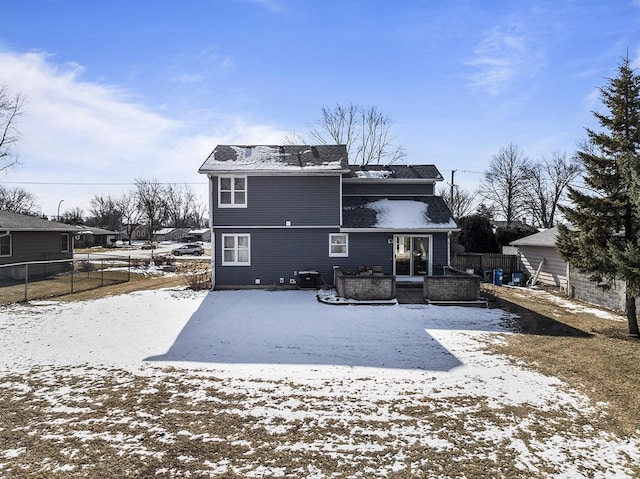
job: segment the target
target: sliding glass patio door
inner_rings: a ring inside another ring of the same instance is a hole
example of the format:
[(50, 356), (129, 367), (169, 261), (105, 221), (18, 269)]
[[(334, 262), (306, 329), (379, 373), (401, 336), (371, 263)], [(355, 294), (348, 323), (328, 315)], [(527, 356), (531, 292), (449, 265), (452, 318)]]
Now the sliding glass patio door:
[(394, 275), (402, 277), (417, 277), (431, 275), (431, 236), (396, 235), (394, 238)]

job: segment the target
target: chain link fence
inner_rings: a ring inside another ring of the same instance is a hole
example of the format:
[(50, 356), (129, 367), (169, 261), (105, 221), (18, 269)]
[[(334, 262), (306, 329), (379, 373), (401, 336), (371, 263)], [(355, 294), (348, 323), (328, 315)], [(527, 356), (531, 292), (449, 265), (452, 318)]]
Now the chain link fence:
[(101, 257), (97, 258), (56, 260), (24, 262), (0, 265), (0, 304), (7, 304), (38, 299), (44, 299), (131, 281), (131, 257)]

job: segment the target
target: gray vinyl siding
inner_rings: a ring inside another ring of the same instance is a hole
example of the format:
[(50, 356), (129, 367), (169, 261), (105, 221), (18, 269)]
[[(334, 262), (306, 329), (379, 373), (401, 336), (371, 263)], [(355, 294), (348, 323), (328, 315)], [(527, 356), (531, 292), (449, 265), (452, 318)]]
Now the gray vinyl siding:
[(369, 183), (365, 182), (359, 183), (350, 183), (343, 183), (343, 195), (368, 196), (392, 196), (396, 195), (405, 196), (430, 196), (434, 194), (434, 184), (398, 183)]
[(382, 266), (384, 273), (389, 275), (393, 274), (393, 244), (388, 242), (388, 238), (392, 236), (388, 233), (349, 233), (349, 258), (330, 258), (341, 261), (336, 262), (344, 272), (358, 272), (360, 267), (365, 267)]
[(433, 233), (432, 248), (433, 249), (432, 256), (432, 271), (433, 275), (442, 275), (444, 266), (448, 266), (450, 264), (449, 259), (449, 250), (448, 246), (449, 242), (448, 233)]
[(218, 177), (212, 177), (212, 203), (214, 207), (213, 218), (214, 226), (284, 226), (288, 220), (292, 226), (340, 226), (340, 176), (247, 176), (247, 208), (218, 208)]
[[(393, 274), (393, 244), (388, 241), (394, 234), (378, 232), (349, 233), (349, 257), (329, 257), (329, 233), (339, 233), (338, 229), (293, 229), (277, 229), (215, 230), (215, 279), (216, 287), (225, 286), (255, 285), (255, 279), (259, 278), (261, 286), (279, 284), (280, 278), (284, 278), (286, 286), (295, 278), (295, 271), (313, 270), (318, 271), (322, 278), (321, 284), (333, 285), (334, 265), (346, 272), (357, 272), (360, 266), (382, 266), (384, 274)], [(221, 257), (221, 234), (251, 234), (251, 266), (222, 266)], [(432, 246), (433, 274), (442, 274), (442, 266), (448, 264), (448, 237), (446, 233), (434, 233)]]
[[(331, 285), (333, 281), (333, 274), (332, 265), (338, 260), (344, 258), (329, 258), (329, 232), (338, 232), (338, 229), (256, 229), (215, 231), (215, 262), (217, 266), (215, 272), (215, 280), (216, 286), (255, 285), (255, 280), (260, 279), (261, 286), (279, 284), (279, 278), (285, 278), (285, 284), (289, 284), (290, 279), (295, 279), (294, 271), (315, 270), (319, 272), (324, 280)], [(221, 236), (223, 234), (250, 234), (250, 244), (251, 266), (222, 266), (221, 245)]]
[(520, 260), (523, 271), (530, 276), (534, 275), (543, 259), (545, 260), (540, 273), (539, 280), (542, 284), (550, 286), (556, 286), (566, 288), (567, 282), (567, 263), (559, 255), (555, 247), (531, 246), (522, 245), (518, 247), (520, 252)]
[(69, 251), (65, 253), (61, 253), (61, 232), (19, 232), (11, 232), (12, 240), (12, 256), (0, 256), (0, 264), (4, 264), (33, 261), (52, 260), (65, 259), (73, 257), (72, 247), (73, 237), (73, 233), (66, 233), (69, 237)]
[[(37, 232), (11, 232), (12, 240), (12, 256), (0, 256), (0, 265), (6, 265), (16, 263), (24, 263), (34, 261), (73, 259), (73, 233), (51, 232), (47, 231)], [(28, 271), (31, 278), (49, 275), (67, 271), (71, 268), (71, 263), (61, 263), (30, 265)], [(0, 280), (8, 279), (23, 280), (25, 276), (25, 266), (13, 266), (0, 267)], [(69, 234), (69, 252), (61, 252), (61, 234)]]

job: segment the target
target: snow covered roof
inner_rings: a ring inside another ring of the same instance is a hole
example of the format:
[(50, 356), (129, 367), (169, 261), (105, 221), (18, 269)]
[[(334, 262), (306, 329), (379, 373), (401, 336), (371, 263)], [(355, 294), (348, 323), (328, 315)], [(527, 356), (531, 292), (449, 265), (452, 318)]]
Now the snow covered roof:
[(349, 165), (350, 172), (346, 175), (345, 179), (357, 179), (380, 180), (391, 179), (414, 180), (418, 180), (434, 182), (443, 180), (442, 176), (435, 165), (425, 164), (421, 165), (369, 165), (365, 166), (357, 165)]
[(82, 231), (79, 232), (79, 234), (84, 234), (105, 235), (115, 235), (118, 233), (113, 231), (104, 229), (102, 228), (94, 227), (82, 226)]
[(449, 209), (442, 198), (437, 196), (427, 196), (414, 199), (388, 197), (374, 200), (363, 197), (345, 197), (343, 201), (343, 227), (349, 229), (363, 229), (412, 230), (431, 230), (454, 229), (458, 228)]
[(176, 228), (170, 227), (164, 227), (166, 228), (162, 228), (155, 231), (154, 232), (155, 235), (166, 235), (176, 230)]
[(66, 224), (54, 222), (33, 216), (19, 214), (7, 211), (0, 211), (0, 232), (7, 231), (56, 231), (74, 233), (82, 228)]
[(282, 146), (268, 145), (218, 145), (199, 169), (200, 173), (257, 171), (292, 173), (303, 171), (308, 172), (344, 172), (348, 170), (348, 157), (345, 145), (286, 145)]

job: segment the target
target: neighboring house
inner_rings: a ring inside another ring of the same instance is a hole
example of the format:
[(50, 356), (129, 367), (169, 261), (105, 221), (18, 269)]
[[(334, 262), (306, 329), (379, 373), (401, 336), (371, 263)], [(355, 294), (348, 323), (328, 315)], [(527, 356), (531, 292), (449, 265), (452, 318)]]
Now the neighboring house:
[(204, 228), (202, 229), (193, 229), (188, 232), (188, 241), (194, 241), (211, 242), (211, 228)]
[(131, 241), (149, 240), (151, 239), (151, 235), (147, 227), (143, 225), (137, 225), (131, 230), (130, 237)]
[(117, 239), (120, 234), (113, 231), (95, 227), (82, 226), (80, 231), (77, 232), (76, 239), (73, 245), (77, 248), (87, 248), (99, 246), (107, 248), (108, 247), (114, 247)]
[(556, 241), (558, 234), (558, 228), (554, 227), (539, 233), (513, 241), (511, 245), (518, 247), (522, 268), (528, 275), (533, 276), (540, 267), (540, 273), (538, 279), (539, 283), (547, 286), (560, 287), (569, 297), (607, 308), (615, 311), (624, 312), (626, 307), (626, 286), (623, 280), (616, 281), (607, 289), (603, 288), (594, 282), (590, 281), (588, 274), (581, 273), (573, 266), (562, 259), (556, 246)]
[(539, 269), (538, 280), (542, 285), (560, 287), (567, 291), (568, 266), (566, 261), (562, 259), (556, 247), (556, 239), (558, 232), (557, 226), (546, 230), (511, 242), (510, 245), (517, 247), (522, 271), (526, 273), (529, 277), (533, 277)]
[(345, 145), (234, 146), (218, 145), (198, 171), (208, 176), (210, 183), (210, 220), (212, 235), (213, 282), (215, 287), (293, 283), (299, 271), (316, 271), (325, 283), (332, 284), (335, 269), (339, 268), (346, 273), (372, 269), (397, 276), (398, 280), (418, 280), (427, 275), (442, 274), (450, 259), (450, 233), (458, 228), (442, 198), (434, 195), (436, 182), (444, 180), (434, 165), (349, 166)]
[(153, 235), (154, 239), (158, 241), (182, 241), (184, 237), (188, 235), (188, 228), (162, 228), (162, 229), (155, 231)]
[[(78, 227), (46, 220), (36, 217), (18, 214), (6, 211), (0, 211), (0, 265), (36, 261), (73, 259), (73, 236), (79, 231)], [(14, 268), (0, 268), (0, 278), (10, 277), (15, 278), (19, 275)], [(56, 268), (33, 267), (30, 272), (35, 273), (39, 270), (43, 272), (53, 272)]]

